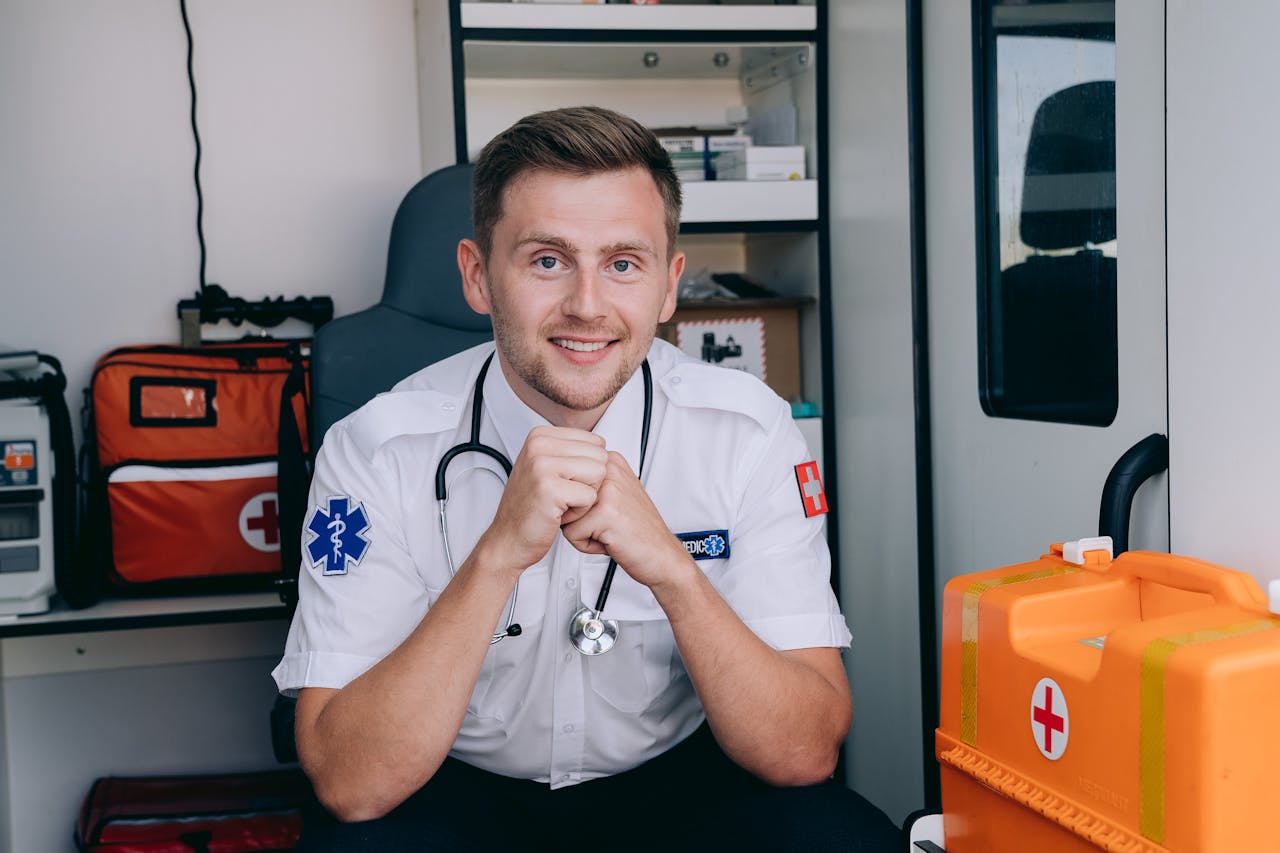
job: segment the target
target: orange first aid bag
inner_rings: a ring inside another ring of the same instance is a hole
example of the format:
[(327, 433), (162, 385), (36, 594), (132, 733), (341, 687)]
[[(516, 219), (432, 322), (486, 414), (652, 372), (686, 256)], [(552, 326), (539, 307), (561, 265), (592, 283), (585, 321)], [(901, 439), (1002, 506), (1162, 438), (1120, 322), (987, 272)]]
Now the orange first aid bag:
[(1280, 707), (1280, 620), (1270, 614), (1266, 598), (1252, 576), (1190, 558), (1149, 552), (1127, 552), (1111, 560), (1109, 539), (1056, 545), (1037, 561), (954, 578), (945, 587), (943, 611), (942, 702), (935, 746), (941, 769), (943, 822), (947, 853), (1001, 853), (1005, 851), (1195, 851), (1199, 853), (1280, 850), (1280, 824), (1270, 818), (1270, 802), (1280, 758), (1280, 739), (1274, 735), (1276, 709)]
[[(305, 342), (263, 341), (184, 347), (158, 345), (115, 349), (98, 360), (89, 391), (89, 490), (86, 560), (99, 566), (98, 578), (118, 590), (163, 592), (265, 588), (280, 576), (286, 560), (298, 564), (307, 479), (307, 347)], [(92, 602), (100, 591), (90, 579), (71, 595), (73, 607)]]

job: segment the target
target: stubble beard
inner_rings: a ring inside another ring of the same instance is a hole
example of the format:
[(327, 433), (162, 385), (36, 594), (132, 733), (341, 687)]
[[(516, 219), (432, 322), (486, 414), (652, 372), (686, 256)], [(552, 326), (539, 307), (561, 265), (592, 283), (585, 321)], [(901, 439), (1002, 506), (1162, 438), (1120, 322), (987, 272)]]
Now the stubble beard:
[[(557, 405), (573, 411), (591, 411), (608, 403), (623, 387), (637, 368), (644, 355), (634, 359), (626, 358), (600, 388), (574, 387), (572, 377), (567, 384), (553, 376), (545, 359), (521, 346), (518, 336), (498, 311), (491, 316), (495, 340), (509, 366), (530, 388)], [(548, 334), (546, 330), (540, 331), (540, 340), (546, 340), (553, 337), (593, 337), (600, 331), (585, 328), (571, 329), (560, 328)], [(613, 345), (625, 351), (634, 338), (624, 330), (618, 330)]]

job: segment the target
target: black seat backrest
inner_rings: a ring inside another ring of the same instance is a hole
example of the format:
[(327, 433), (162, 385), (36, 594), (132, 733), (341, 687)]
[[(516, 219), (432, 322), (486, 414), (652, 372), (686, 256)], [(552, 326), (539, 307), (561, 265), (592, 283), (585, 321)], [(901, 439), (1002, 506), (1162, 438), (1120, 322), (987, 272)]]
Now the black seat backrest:
[[(313, 340), (311, 362), (312, 419), (310, 435), (322, 437), (331, 425), (420, 368), (492, 338), (490, 318), (474, 313), (464, 300), (456, 258), (458, 241), (472, 236), (471, 207), (472, 166), (463, 163), (436, 171), (419, 181), (402, 200), (392, 224), (385, 282), (381, 300), (370, 308), (335, 319), (317, 330)], [(270, 714), (273, 751), (281, 763), (297, 761), (293, 729), (295, 700), (278, 694)]]
[(1104, 425), (1114, 419), (1118, 394), (1116, 283), (1116, 259), (1092, 247), (1116, 239), (1114, 81), (1093, 81), (1065, 88), (1042, 101), (1034, 117), (1028, 145), (1020, 222), (1021, 242), (1045, 252), (1075, 249), (1071, 254), (1036, 254), (1000, 273), (999, 351), (988, 354), (998, 361), (999, 414)]
[(383, 297), (374, 307), (335, 319), (316, 331), (312, 355), (312, 435), (322, 436), (332, 424), (405, 377), (427, 365), (491, 338), (490, 318), (474, 313), (465, 302), (455, 256), (458, 241), (472, 236), (471, 209), (471, 166), (463, 163), (436, 171), (419, 181), (402, 200), (392, 224)]

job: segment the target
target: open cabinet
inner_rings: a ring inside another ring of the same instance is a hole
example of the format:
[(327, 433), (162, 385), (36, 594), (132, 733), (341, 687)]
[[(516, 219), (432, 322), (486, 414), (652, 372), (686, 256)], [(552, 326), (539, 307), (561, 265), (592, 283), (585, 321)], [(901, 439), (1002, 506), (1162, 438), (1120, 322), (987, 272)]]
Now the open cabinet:
[[(685, 128), (738, 128), (759, 145), (803, 147), (803, 170), (790, 180), (683, 180), (684, 202), (679, 246), (687, 254), (686, 277), (728, 272), (743, 274), (798, 305), (799, 390), (790, 399), (797, 414), (819, 415), (831, 407), (829, 290), (826, 173), (825, 67), (822, 2), (786, 6), (769, 2), (724, 4), (672, 3), (653, 5), (522, 2), (450, 2), (455, 147), (458, 162), (473, 160), (488, 140), (529, 112), (590, 103), (628, 114), (649, 127), (679, 136)], [(797, 421), (822, 465), (829, 498), (835, 494), (834, 440), (830, 418), (800, 417)], [(828, 537), (835, 551), (835, 516), (828, 519)]]

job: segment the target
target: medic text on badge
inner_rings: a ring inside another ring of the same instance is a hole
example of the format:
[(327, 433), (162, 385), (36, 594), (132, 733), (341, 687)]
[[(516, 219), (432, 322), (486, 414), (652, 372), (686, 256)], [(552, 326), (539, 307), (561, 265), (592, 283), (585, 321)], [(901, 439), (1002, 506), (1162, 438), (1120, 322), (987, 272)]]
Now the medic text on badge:
[(806, 517), (811, 517), (828, 512), (828, 505), (819, 475), (816, 460), (795, 465), (796, 476), (802, 499), (803, 506)]
[(677, 538), (681, 541), (687, 552), (694, 560), (725, 559), (729, 558), (729, 539), (727, 530), (713, 530), (700, 532), (676, 534)]
[(358, 565), (370, 545), (370, 541), (363, 534), (371, 527), (362, 506), (346, 496), (331, 496), (328, 500), (328, 511), (322, 506), (318, 506), (313, 510), (305, 529), (316, 536), (306, 545), (313, 568), (321, 568), (323, 575), (337, 575), (346, 574), (349, 566)]

